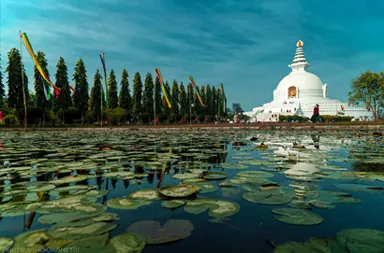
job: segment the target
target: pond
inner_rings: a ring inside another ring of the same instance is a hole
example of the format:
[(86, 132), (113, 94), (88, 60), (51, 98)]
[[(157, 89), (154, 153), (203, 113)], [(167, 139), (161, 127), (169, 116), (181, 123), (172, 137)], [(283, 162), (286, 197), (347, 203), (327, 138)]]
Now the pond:
[(0, 252), (61, 252), (142, 252), (147, 253), (194, 252), (384, 252), (384, 167), (383, 138), (377, 134), (368, 131), (358, 135), (354, 132), (342, 131), (307, 131), (193, 130), (173, 131), (169, 130), (135, 131), (113, 129), (100, 131), (64, 131), (2, 132), (0, 136)]

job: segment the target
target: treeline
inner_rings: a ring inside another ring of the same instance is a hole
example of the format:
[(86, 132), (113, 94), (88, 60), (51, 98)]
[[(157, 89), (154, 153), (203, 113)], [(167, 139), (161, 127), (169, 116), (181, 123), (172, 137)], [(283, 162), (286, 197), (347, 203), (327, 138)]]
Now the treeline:
[[(60, 90), (60, 94), (47, 94), (48, 83), (42, 78), (36, 67), (34, 67), (34, 93), (28, 90), (29, 79), (25, 72), (24, 66), (21, 62), (21, 56), (18, 49), (13, 48), (8, 53), (8, 64), (5, 70), (8, 75), (6, 82), (8, 87), (8, 97), (5, 96), (5, 90), (1, 70), (0, 74), (0, 110), (5, 113), (5, 124), (21, 124), (24, 118), (24, 104), (22, 82), (24, 77), (25, 90), (28, 112), (28, 124), (89, 124), (98, 123), (102, 120), (113, 124), (130, 122), (135, 123), (151, 123), (155, 120), (154, 113), (156, 109), (156, 117), (159, 123), (187, 122), (190, 118), (190, 111), (192, 120), (207, 121), (222, 119), (226, 116), (226, 98), (222, 96), (220, 89), (210, 85), (202, 85), (197, 88), (206, 107), (202, 107), (191, 84), (178, 83), (175, 79), (171, 84), (165, 80), (165, 87), (170, 95), (172, 108), (168, 108), (158, 77), (153, 78), (151, 73), (147, 73), (143, 84), (141, 74), (136, 72), (133, 78), (133, 88), (131, 93), (128, 71), (124, 69), (121, 74), (120, 91), (116, 79), (116, 74), (112, 68), (109, 73), (107, 82), (108, 88), (108, 108), (105, 98), (105, 92), (101, 73), (97, 68), (91, 88), (87, 80), (87, 71), (84, 63), (81, 58), (77, 61), (71, 81), (68, 77), (68, 70), (64, 59), (60, 57), (56, 65), (55, 84)], [(36, 56), (37, 60), (46, 74), (50, 75), (47, 69), (48, 64), (44, 52), (37, 51)]]

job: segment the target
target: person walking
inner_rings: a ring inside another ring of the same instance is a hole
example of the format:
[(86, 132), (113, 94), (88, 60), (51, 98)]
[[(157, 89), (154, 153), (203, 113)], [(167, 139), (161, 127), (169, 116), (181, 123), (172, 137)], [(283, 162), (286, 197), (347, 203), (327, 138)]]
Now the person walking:
[(313, 114), (313, 115), (311, 119), (311, 121), (315, 123), (315, 122), (319, 122), (320, 120), (319, 110), (319, 106), (317, 103), (314, 109)]

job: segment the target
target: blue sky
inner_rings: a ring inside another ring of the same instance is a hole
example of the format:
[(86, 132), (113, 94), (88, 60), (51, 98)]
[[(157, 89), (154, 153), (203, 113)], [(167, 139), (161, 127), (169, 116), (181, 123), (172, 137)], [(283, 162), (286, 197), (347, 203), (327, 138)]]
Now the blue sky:
[[(330, 97), (346, 101), (351, 79), (368, 70), (377, 71), (384, 70), (384, 15), (384, 1), (380, 0), (216, 0), (22, 0), (1, 0), (0, 41), (1, 63), (4, 71), (7, 61), (6, 54), (12, 46), (19, 48), (18, 29), (27, 33), (35, 52), (40, 50), (46, 53), (51, 77), (54, 81), (57, 60), (61, 56), (65, 58), (71, 78), (76, 61), (80, 58), (84, 59), (88, 72), (88, 76), (91, 86), (94, 73), (101, 66), (98, 54), (105, 51), (107, 68), (113, 68), (118, 75), (118, 83), (123, 67), (129, 71), (131, 85), (134, 72), (140, 72), (143, 78), (148, 71), (155, 75), (154, 68), (159, 67), (165, 80), (175, 79), (187, 83), (189, 75), (193, 75), (198, 84), (218, 85), (223, 82), (229, 103), (240, 102), (245, 110), (272, 100), (273, 91), (281, 79), (291, 71), (287, 65), (291, 63), (295, 52), (295, 44), (299, 38), (305, 42), (304, 49), (308, 62), (312, 65), (308, 70), (319, 76), (323, 82), (328, 83)], [(24, 61), (30, 80), (29, 89), (33, 89), (33, 63), (24, 48)]]

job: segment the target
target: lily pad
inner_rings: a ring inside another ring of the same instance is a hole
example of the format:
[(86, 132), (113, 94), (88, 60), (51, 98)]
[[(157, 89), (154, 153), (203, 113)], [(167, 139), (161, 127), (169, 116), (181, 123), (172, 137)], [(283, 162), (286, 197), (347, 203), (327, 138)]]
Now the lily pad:
[(155, 200), (159, 200), (163, 199), (163, 198), (156, 189), (146, 189), (144, 190), (140, 190), (130, 194), (129, 197), (129, 198), (133, 199), (146, 200), (150, 201)]
[(51, 248), (59, 249), (72, 241), (58, 238), (55, 238), (50, 235), (44, 230), (34, 230), (30, 231), (21, 234), (15, 237), (15, 243), (13, 247), (14, 249), (18, 249), (30, 252), (37, 253), (46, 248), (53, 249)]
[(71, 250), (76, 249), (76, 251), (83, 253), (90, 253), (99, 252), (101, 248), (103, 248), (106, 244), (109, 238), (109, 234), (105, 232), (105, 234), (93, 236), (85, 237), (74, 241), (66, 245), (62, 250), (62, 252), (71, 252)]
[(186, 220), (181, 220), (171, 219), (166, 222), (162, 227), (159, 222), (148, 220), (140, 221), (130, 226), (127, 231), (135, 233), (145, 237), (147, 244), (159, 244), (168, 243), (180, 240), (189, 237), (194, 229), (193, 224)]
[(292, 224), (297, 225), (314, 225), (319, 224), (323, 222), (323, 218), (320, 216), (310, 211), (302, 209), (288, 208), (279, 208), (277, 209), (273, 209), (272, 212), (276, 214), (275, 218), (280, 221), (284, 223)]
[(181, 174), (176, 174), (172, 176), (173, 178), (181, 180), (190, 179), (195, 179), (200, 177), (200, 174), (194, 173), (185, 173)]
[(107, 201), (107, 206), (111, 208), (117, 209), (121, 209), (134, 210), (139, 208), (140, 207), (148, 205), (152, 203), (152, 201), (143, 200), (139, 200), (124, 198), (114, 198)]
[(177, 208), (183, 206), (186, 202), (183, 200), (179, 200), (175, 199), (173, 200), (167, 200), (162, 202), (161, 205), (166, 208), (172, 209)]
[(200, 198), (192, 201), (187, 202), (185, 206), (184, 205), (184, 210), (189, 213), (196, 214), (200, 214), (208, 210), (209, 208), (209, 215), (212, 217), (220, 217), (218, 218), (232, 216), (240, 210), (240, 206), (236, 203), (222, 200), (218, 200), (205, 198)]
[(53, 227), (47, 232), (53, 237), (67, 239), (78, 239), (83, 237), (103, 234), (114, 229), (117, 225), (112, 223), (99, 222), (95, 222), (87, 226), (79, 228), (80, 227)]
[(117, 253), (141, 253), (144, 248), (146, 243), (145, 238), (139, 235), (132, 233), (125, 233), (120, 235), (119, 235), (112, 238), (109, 243), (112, 245), (116, 252)]
[(312, 238), (307, 241), (308, 242), (302, 243), (290, 242), (282, 244), (277, 246), (274, 252), (277, 253), (304, 253), (308, 252), (319, 253), (344, 253), (345, 251), (341, 244), (339, 244), (337, 240), (333, 239), (323, 238)]
[(202, 176), (204, 178), (202, 179), (209, 180), (221, 180), (226, 178), (227, 177), (226, 173), (220, 172), (204, 172)]
[(349, 249), (348, 253), (349, 252), (384, 252), (384, 231), (369, 229), (347, 229), (342, 231), (337, 234), (337, 239), (341, 244)]
[(104, 213), (99, 216), (93, 218), (92, 220), (96, 222), (106, 222), (119, 220), (119, 216), (115, 213)]
[(187, 179), (183, 180), (184, 185), (185, 184), (189, 184), (198, 183), (204, 182), (207, 180), (200, 178), (190, 178), (192, 179)]
[(0, 253), (4, 253), (9, 251), (13, 245), (14, 244), (14, 240), (12, 238), (6, 237), (0, 237)]
[(78, 175), (76, 176), (69, 176), (59, 179), (50, 181), (50, 183), (56, 185), (67, 184), (71, 183), (84, 181), (90, 178), (89, 177), (89, 176), (82, 175)]
[(87, 212), (79, 212), (61, 213), (57, 213), (44, 215), (40, 217), (39, 216), (38, 222), (44, 224), (45, 224), (67, 223), (80, 220), (94, 217), (104, 212), (105, 209), (100, 209), (99, 212), (85, 213)]
[(383, 187), (379, 186), (370, 185), (362, 184), (357, 184), (352, 183), (348, 184), (336, 184), (336, 187), (340, 188), (344, 190), (353, 191), (363, 191), (361, 192), (370, 191), (383, 191), (384, 189)]
[(289, 203), (292, 200), (291, 197), (285, 195), (281, 193), (277, 192), (259, 191), (251, 191), (247, 192), (242, 195), (243, 199), (247, 200), (247, 201), (259, 204), (268, 205), (281, 205)]
[(159, 190), (160, 194), (161, 194), (167, 197), (174, 198), (183, 198), (191, 196), (195, 194), (199, 191), (199, 188), (197, 186), (189, 185), (181, 185), (179, 186), (171, 186), (165, 187)]
[(309, 201), (309, 203), (310, 204), (315, 207), (317, 208), (324, 209), (332, 209), (336, 207), (336, 206), (331, 203), (332, 202), (327, 202), (316, 200), (313, 200)]
[(242, 171), (238, 173), (235, 175), (239, 177), (250, 178), (270, 178), (274, 176), (274, 174), (269, 172), (263, 171)]

